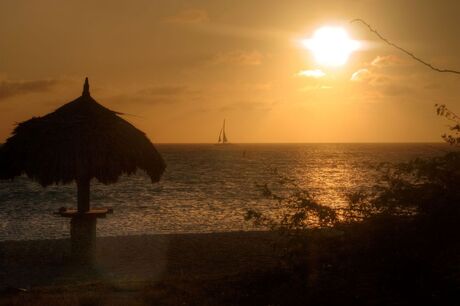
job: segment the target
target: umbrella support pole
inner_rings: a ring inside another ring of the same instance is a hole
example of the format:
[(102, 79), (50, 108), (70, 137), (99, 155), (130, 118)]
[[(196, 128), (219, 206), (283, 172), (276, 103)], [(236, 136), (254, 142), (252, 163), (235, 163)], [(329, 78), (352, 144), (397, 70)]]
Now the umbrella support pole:
[(90, 265), (93, 264), (95, 256), (96, 236), (96, 229), (97, 217), (93, 215), (81, 214), (75, 214), (71, 219), (71, 258), (73, 262), (77, 263)]
[(104, 207), (94, 208), (81, 214), (77, 209), (62, 207), (54, 214), (63, 217), (70, 218), (71, 250), (71, 261), (78, 264), (92, 265), (95, 259), (96, 245), (96, 226), (98, 218), (105, 218), (107, 214), (112, 214), (114, 210), (110, 207)]

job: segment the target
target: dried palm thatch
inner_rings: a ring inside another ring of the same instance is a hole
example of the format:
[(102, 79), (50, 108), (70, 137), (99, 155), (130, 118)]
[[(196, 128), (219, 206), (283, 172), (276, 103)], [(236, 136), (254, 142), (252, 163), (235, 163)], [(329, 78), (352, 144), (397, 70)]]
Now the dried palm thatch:
[[(162, 158), (145, 134), (120, 117), (120, 113), (110, 110), (99, 104), (90, 96), (88, 79), (86, 78), (82, 96), (64, 105), (53, 112), (42, 117), (36, 117), (21, 123), (14, 129), (13, 134), (0, 149), (0, 179), (10, 179), (23, 174), (45, 186), (53, 184), (66, 184), (76, 180), (79, 191), (79, 210), (89, 211), (89, 182), (93, 177), (105, 184), (115, 183), (122, 174), (129, 175), (135, 173), (137, 169), (145, 170), (153, 182), (158, 181), (165, 169), (165, 164)], [(87, 200), (80, 199), (81, 195)]]

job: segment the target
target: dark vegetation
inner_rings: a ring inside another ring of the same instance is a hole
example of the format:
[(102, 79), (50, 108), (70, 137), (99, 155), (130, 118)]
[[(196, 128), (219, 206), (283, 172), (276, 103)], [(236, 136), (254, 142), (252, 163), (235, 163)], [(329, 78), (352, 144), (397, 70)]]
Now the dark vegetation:
[[(306, 191), (298, 190), (288, 195), (275, 194), (265, 185), (264, 194), (277, 200), (285, 208), (280, 217), (274, 219), (253, 211), (248, 212), (248, 219), (272, 228), (286, 238), (278, 247), (282, 252), (279, 268), (271, 272), (281, 276), (271, 278), (271, 282), (261, 291), (276, 292), (277, 300), (271, 300), (271, 294), (259, 294), (265, 300), (258, 304), (294, 305), (458, 305), (459, 301), (457, 295), (460, 290), (460, 242), (457, 237), (460, 214), (460, 153), (456, 147), (460, 142), (459, 117), (442, 105), (437, 107), (438, 114), (446, 117), (453, 122), (448, 134), (443, 135), (444, 139), (453, 146), (445, 155), (428, 159), (417, 159), (396, 165), (380, 164), (381, 178), (372, 189), (360, 191), (350, 195), (348, 206), (334, 211), (317, 203)], [(270, 279), (267, 275), (260, 278), (265, 280)]]

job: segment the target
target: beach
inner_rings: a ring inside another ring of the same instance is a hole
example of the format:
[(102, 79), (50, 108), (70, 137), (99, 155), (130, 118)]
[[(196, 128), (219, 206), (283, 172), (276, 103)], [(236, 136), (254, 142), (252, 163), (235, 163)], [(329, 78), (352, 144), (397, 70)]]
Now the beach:
[[(458, 270), (452, 268), (458, 264), (459, 245), (457, 241), (433, 231), (431, 223), (424, 225), (411, 219), (387, 218), (364, 222), (306, 233), (300, 249), (291, 244), (290, 252), (283, 255), (294, 255), (281, 260), (282, 249), (274, 247), (274, 243), (283, 242), (275, 232), (236, 232), (200, 234), (181, 234), (102, 237), (97, 239), (96, 263), (93, 267), (71, 264), (68, 260), (70, 242), (65, 240), (6, 241), (0, 243), (0, 305), (72, 306), (119, 305), (127, 306), (154, 305), (406, 305), (420, 304), (431, 305), (449, 305), (458, 292)], [(440, 233), (451, 232), (448, 226), (439, 229)]]
[[(153, 286), (157, 284), (171, 282), (175, 284), (192, 281), (197, 283), (217, 280), (241, 273), (269, 267), (276, 263), (273, 245), (276, 237), (273, 233), (263, 232), (229, 232), (225, 233), (195, 234), (146, 235), (113, 237), (101, 237), (97, 239), (96, 265), (91, 269), (77, 268), (66, 262), (70, 248), (70, 241), (65, 239), (21, 241), (5, 241), (0, 243), (0, 288), (6, 290), (0, 301), (8, 304), (13, 299), (26, 299), (37, 292), (55, 295), (65, 294), (66, 298), (71, 298), (76, 294), (68, 294), (68, 291), (87, 294), (96, 288), (99, 293), (114, 290), (141, 292), (145, 286)], [(26, 288), (28, 293), (11, 294), (11, 288)]]

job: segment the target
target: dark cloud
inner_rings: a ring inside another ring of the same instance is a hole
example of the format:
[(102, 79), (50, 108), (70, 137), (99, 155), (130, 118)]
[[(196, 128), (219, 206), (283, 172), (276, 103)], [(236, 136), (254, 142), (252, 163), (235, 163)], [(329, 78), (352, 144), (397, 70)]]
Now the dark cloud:
[(0, 101), (3, 101), (14, 96), (25, 95), (25, 94), (36, 93), (48, 92), (52, 90), (55, 85), (60, 82), (57, 80), (40, 80), (18, 81), (13, 81), (7, 80), (0, 82)]

